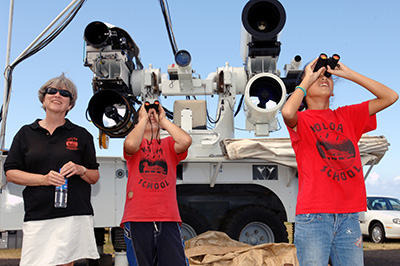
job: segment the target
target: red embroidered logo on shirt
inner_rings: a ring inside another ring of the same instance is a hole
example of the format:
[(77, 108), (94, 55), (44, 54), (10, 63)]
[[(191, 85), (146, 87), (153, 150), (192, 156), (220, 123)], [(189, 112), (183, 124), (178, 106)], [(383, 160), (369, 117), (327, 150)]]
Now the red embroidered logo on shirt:
[(66, 148), (70, 150), (78, 150), (78, 139), (75, 137), (71, 137), (67, 139), (66, 144)]

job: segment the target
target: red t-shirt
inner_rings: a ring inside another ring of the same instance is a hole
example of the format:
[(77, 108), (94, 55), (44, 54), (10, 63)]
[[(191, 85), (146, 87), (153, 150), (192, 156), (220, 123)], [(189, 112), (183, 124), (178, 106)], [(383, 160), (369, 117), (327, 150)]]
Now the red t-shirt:
[(159, 142), (155, 139), (151, 143), (145, 139), (143, 139), (138, 152), (129, 157), (124, 151), (124, 157), (127, 161), (128, 173), (128, 179), (126, 193), (126, 199), (124, 213), (121, 223), (132, 222), (166, 221), (181, 222), (177, 203), (176, 190), (176, 167), (181, 160), (185, 159), (187, 155), (187, 151), (181, 154), (176, 154), (174, 147), (174, 141), (172, 137), (166, 137)]
[(342, 107), (335, 110), (328, 109), (324, 110), (308, 110), (298, 113), (297, 132), (288, 127), (293, 148), (295, 152), (298, 170), (299, 185), (296, 210), (296, 214), (319, 213), (352, 213), (366, 210), (366, 193), (361, 161), (358, 146), (358, 142), (363, 133), (376, 129), (376, 115), (369, 116), (369, 101), (359, 104)]

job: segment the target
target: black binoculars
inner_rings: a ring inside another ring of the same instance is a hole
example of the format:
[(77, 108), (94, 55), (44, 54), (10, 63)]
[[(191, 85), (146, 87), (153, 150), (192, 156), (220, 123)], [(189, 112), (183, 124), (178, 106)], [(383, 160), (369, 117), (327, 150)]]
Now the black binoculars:
[[(327, 54), (321, 53), (318, 59), (314, 69), (314, 72), (316, 72), (322, 67), (328, 68), (326, 67), (329, 65), (331, 69), (334, 69), (338, 63), (340, 58), (340, 56), (336, 54), (332, 55), (333, 56), (328, 58)], [(329, 78), (331, 75), (331, 73), (328, 73), (327, 70), (324, 74), (325, 76)]]
[(156, 112), (159, 113), (159, 101), (155, 100), (157, 101), (155, 101), (152, 103), (151, 103), (147, 101), (145, 103), (145, 108), (147, 112), (152, 108), (155, 109)]

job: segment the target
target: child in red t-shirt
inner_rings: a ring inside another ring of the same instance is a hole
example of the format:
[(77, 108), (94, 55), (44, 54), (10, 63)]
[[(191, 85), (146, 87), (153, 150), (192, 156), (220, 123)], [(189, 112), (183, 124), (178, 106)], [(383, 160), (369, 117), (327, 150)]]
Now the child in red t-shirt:
[[(143, 104), (138, 113), (139, 119), (135, 127), (127, 136), (124, 142), (124, 157), (127, 161), (128, 173), (128, 179), (124, 214), (121, 223), (124, 227), (127, 240), (127, 248), (133, 250), (127, 250), (128, 259), (131, 265), (153, 265), (154, 260), (170, 265), (188, 265), (180, 232), (181, 219), (179, 213), (176, 195), (176, 167), (180, 161), (186, 158), (188, 149), (192, 140), (188, 134), (167, 119), (163, 108), (159, 105), (157, 110), (150, 108), (147, 112)], [(165, 129), (171, 136), (161, 139), (160, 137), (160, 128)]]
[[(363, 134), (376, 128), (376, 113), (388, 107), (398, 99), (398, 95), (391, 89), (348, 68), (341, 62), (333, 70), (329, 65), (314, 72), (318, 57), (305, 67), (300, 83), (282, 108), (282, 114), (290, 135), (293, 148), (295, 152), (298, 169), (299, 187), (296, 210), (295, 238), (294, 242), (297, 249), (297, 255), (300, 265), (327, 265), (330, 257), (333, 265), (363, 265), (362, 237), (358, 219), (358, 212), (366, 210), (366, 194), (361, 161), (357, 143)], [(371, 92), (376, 98), (362, 103), (343, 107), (333, 110), (329, 109), (331, 96), (333, 96), (333, 84), (332, 77), (326, 77), (325, 72), (353, 81)], [(298, 111), (304, 100), (308, 110)]]

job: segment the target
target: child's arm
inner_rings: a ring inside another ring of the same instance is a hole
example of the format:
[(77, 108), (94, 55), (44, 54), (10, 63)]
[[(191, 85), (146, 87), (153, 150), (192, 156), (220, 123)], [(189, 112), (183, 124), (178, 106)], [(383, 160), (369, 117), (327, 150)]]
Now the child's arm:
[(124, 150), (128, 155), (132, 155), (138, 151), (139, 151), (140, 145), (144, 136), (145, 131), (148, 121), (148, 115), (144, 105), (142, 105), (139, 110), (139, 120), (132, 131), (128, 134), (124, 141)]
[[(297, 122), (298, 120), (297, 113), (300, 106), (305, 96), (303, 91), (300, 89), (296, 89), (288, 99), (282, 108), (281, 112), (284, 119), (285, 123), (288, 127), (292, 128), (296, 131)], [(325, 69), (326, 68), (321, 68), (316, 72), (312, 72), (318, 59), (319, 58), (315, 58), (311, 63), (307, 65), (304, 72), (304, 76), (302, 82), (298, 85), (301, 87), (307, 92), (308, 88), (312, 85)]]
[(328, 72), (352, 81), (356, 83), (365, 88), (377, 97), (369, 102), (369, 114), (373, 115), (382, 110), (388, 107), (398, 100), (398, 94), (394, 91), (386, 86), (376, 81), (362, 75), (350, 69), (342, 63), (339, 63), (333, 71), (328, 65)]
[(165, 112), (161, 105), (159, 107), (159, 122), (161, 127), (168, 131), (168, 132), (174, 140), (175, 142), (174, 148), (176, 153), (180, 154), (186, 151), (190, 146), (192, 142), (192, 139), (190, 135), (179, 127), (174, 124), (166, 118)]

